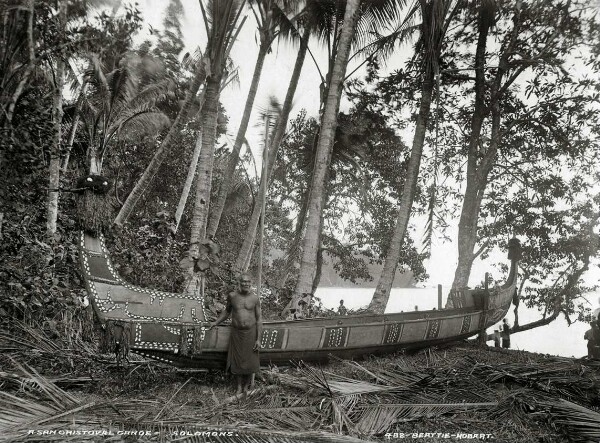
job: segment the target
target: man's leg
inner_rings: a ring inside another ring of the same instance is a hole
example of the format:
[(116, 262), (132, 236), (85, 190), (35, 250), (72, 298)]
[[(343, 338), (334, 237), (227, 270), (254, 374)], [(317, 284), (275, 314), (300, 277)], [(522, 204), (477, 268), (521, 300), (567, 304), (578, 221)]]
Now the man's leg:
[(236, 376), (237, 382), (237, 388), (236, 392), (237, 394), (241, 394), (242, 392), (242, 379), (243, 375), (238, 375)]
[(243, 391), (244, 394), (246, 394), (248, 390), (251, 380), (251, 375), (249, 374), (244, 376)]

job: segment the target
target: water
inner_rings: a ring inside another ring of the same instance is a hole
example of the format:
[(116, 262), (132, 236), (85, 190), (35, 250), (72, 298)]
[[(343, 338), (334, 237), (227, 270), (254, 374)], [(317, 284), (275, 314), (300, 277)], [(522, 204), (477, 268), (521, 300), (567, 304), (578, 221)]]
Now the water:
[[(567, 357), (582, 357), (587, 355), (587, 343), (583, 338), (585, 331), (590, 328), (589, 324), (577, 322), (569, 326), (562, 315), (549, 325), (518, 333), (511, 336), (511, 348), (516, 349)], [(417, 305), (419, 310), (427, 310), (437, 308), (437, 288), (393, 288), (385, 313), (414, 311)], [(316, 296), (320, 298), (324, 308), (337, 309), (340, 300), (344, 299), (344, 304), (349, 310), (368, 306), (375, 288), (354, 288), (322, 287), (317, 289)], [(523, 325), (541, 318), (541, 313), (535, 309), (527, 308), (522, 304), (519, 308), (519, 323)], [(510, 325), (514, 324), (513, 305), (506, 316)], [(448, 288), (443, 288), (442, 307), (445, 303)], [(495, 327), (487, 329), (489, 334), (494, 331)]]

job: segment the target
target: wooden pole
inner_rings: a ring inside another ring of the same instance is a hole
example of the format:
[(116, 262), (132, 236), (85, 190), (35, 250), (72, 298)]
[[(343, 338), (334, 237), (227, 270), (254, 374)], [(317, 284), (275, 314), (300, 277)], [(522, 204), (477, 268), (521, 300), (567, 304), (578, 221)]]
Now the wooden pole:
[(438, 310), (441, 310), (442, 308), (442, 285), (440, 284), (439, 283), (437, 287), (438, 289)]
[(482, 312), (480, 324), (480, 328), (479, 337), (478, 336), (480, 346), (485, 346), (487, 341), (486, 325), (487, 317), (487, 311), (489, 292), (489, 288), (488, 284), (489, 280), (489, 273), (486, 272), (485, 275), (484, 289), (484, 293), (482, 297)]

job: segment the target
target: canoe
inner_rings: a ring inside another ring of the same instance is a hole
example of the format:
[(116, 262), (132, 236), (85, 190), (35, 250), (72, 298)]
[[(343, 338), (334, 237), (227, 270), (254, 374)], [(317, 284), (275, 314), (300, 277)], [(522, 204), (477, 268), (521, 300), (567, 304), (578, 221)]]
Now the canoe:
[[(262, 365), (288, 363), (292, 361), (326, 361), (332, 356), (347, 359), (392, 353), (400, 350), (423, 348), (471, 337), (500, 321), (507, 313), (516, 290), (517, 267), (520, 251), (518, 240), (512, 239), (509, 243), (510, 273), (504, 285), (492, 288), (455, 291), (449, 295), (453, 308), (403, 313), (337, 316), (333, 318), (321, 318), (265, 321), (261, 339), (260, 359)], [(226, 324), (209, 330), (202, 296), (179, 293), (171, 293), (127, 284), (114, 270), (103, 238), (82, 233), (80, 240), (80, 259), (83, 276), (92, 306), (105, 331), (103, 342), (105, 349), (135, 353), (178, 366), (202, 368), (224, 368), (230, 331)]]

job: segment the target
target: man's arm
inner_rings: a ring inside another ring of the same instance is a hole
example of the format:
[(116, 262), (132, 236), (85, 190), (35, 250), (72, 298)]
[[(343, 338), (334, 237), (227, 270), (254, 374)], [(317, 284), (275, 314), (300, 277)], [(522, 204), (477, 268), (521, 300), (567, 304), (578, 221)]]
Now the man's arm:
[(253, 351), (258, 351), (260, 347), (260, 345), (262, 334), (263, 329), (262, 318), (260, 299), (257, 294), (257, 302), (255, 306), (255, 312), (257, 332), (257, 339), (253, 349), (255, 350)]
[(231, 296), (232, 295), (228, 294), (226, 307), (220, 314), (216, 320), (216, 321), (210, 324), (210, 329), (218, 325), (227, 319), (230, 315), (232, 311), (233, 307), (231, 301)]

